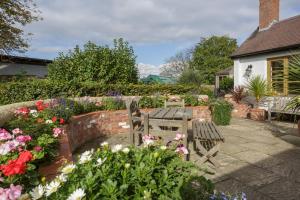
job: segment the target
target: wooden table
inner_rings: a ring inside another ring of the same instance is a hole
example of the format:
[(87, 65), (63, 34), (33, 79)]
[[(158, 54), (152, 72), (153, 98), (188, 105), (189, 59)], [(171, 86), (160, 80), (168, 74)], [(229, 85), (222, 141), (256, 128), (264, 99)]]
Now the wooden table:
[(150, 128), (148, 129), (150, 134), (155, 134), (172, 133), (174, 134), (176, 132), (180, 133), (185, 134), (186, 138), (185, 144), (187, 145), (187, 137), (188, 121), (192, 119), (192, 115), (193, 113), (192, 109), (188, 108), (160, 108), (154, 110), (147, 115), (148, 118), (149, 116), (149, 126)]

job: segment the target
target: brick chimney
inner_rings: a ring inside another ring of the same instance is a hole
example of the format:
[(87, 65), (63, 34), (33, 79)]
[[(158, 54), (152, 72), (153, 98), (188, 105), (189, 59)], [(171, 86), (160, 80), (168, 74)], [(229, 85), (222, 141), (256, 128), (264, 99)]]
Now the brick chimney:
[(259, 29), (261, 30), (269, 28), (270, 25), (274, 22), (280, 21), (279, 20), (279, 16), (280, 0), (258, 0), (260, 1), (259, 20)]

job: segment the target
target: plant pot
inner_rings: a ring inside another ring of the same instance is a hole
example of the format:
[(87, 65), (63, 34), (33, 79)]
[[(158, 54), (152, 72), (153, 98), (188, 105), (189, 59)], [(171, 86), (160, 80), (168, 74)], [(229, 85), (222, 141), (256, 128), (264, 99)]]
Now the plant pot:
[(250, 109), (250, 119), (257, 121), (265, 121), (266, 117), (266, 111), (264, 109), (254, 108), (252, 109)]

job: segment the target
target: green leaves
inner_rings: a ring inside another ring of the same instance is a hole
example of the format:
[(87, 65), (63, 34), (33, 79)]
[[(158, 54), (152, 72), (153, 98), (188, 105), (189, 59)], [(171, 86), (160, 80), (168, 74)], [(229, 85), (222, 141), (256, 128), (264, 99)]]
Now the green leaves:
[(67, 54), (61, 53), (48, 68), (49, 80), (64, 82), (68, 84), (75, 84), (88, 81), (98, 81), (104, 84), (125, 83), (137, 83), (138, 79), (138, 70), (135, 61), (136, 57), (134, 54), (133, 48), (121, 38), (114, 41), (114, 47), (110, 48), (107, 46), (98, 46), (91, 42), (86, 43), (82, 50), (77, 46)]
[(260, 99), (266, 95), (268, 94), (268, 87), (267, 82), (263, 77), (259, 76), (254, 76), (256, 77), (251, 78), (247, 84), (247, 86), (246, 86), (252, 96), (253, 95), (255, 98), (257, 103), (259, 103)]
[(195, 48), (192, 58), (191, 64), (190, 65), (192, 69), (197, 71), (201, 77), (203, 83), (211, 84), (214, 83), (215, 77), (215, 73), (223, 69), (233, 66), (233, 62), (230, 56), (237, 48), (237, 44), (236, 39), (233, 39), (227, 36), (214, 36), (207, 38), (202, 38), (199, 44)]

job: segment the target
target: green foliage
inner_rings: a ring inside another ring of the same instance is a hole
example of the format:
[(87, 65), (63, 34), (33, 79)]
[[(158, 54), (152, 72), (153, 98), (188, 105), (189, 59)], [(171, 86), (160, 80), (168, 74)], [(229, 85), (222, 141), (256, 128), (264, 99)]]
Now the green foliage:
[(300, 96), (295, 96), (287, 105), (285, 109), (287, 110), (291, 110), (295, 113), (299, 112), (300, 110)]
[(247, 84), (247, 88), (251, 95), (253, 95), (255, 98), (258, 104), (261, 99), (261, 98), (267, 95), (268, 93), (267, 83), (265, 79), (263, 77), (259, 76), (254, 76), (256, 77), (252, 77)]
[(234, 79), (232, 78), (226, 77), (220, 81), (220, 89), (226, 92), (228, 92), (232, 90), (234, 86)]
[(185, 69), (181, 74), (179, 78), (179, 81), (178, 82), (182, 84), (193, 84), (199, 86), (204, 82), (201, 75), (199, 71), (190, 69)]
[(10, 104), (13, 103), (27, 101), (42, 99), (49, 99), (59, 97), (71, 97), (94, 96), (105, 96), (110, 91), (117, 91), (123, 95), (128, 96), (146, 96), (152, 95), (158, 92), (162, 95), (172, 94), (176, 94), (180, 95), (192, 92), (195, 94), (204, 94), (213, 95), (213, 91), (207, 88), (189, 85), (150, 85), (122, 84), (116, 84), (112, 85), (108, 84), (103, 84), (95, 82), (84, 83), (80, 83), (73, 85), (68, 85), (64, 83), (60, 82), (52, 82), (48, 80), (29, 80), (31, 81), (9, 82), (11, 83), (0, 84), (0, 105)]
[(183, 186), (181, 189), (181, 193), (184, 200), (209, 200), (214, 191), (214, 184), (209, 180), (204, 177), (200, 176), (201, 177), (197, 176), (190, 178)]
[(139, 101), (139, 107), (142, 108), (159, 108), (164, 106), (164, 102), (165, 98), (160, 96), (143, 96)]
[(185, 105), (190, 106), (195, 106), (199, 105), (198, 97), (195, 95), (189, 94), (187, 94), (183, 96), (184, 102), (185, 100)]
[(124, 101), (120, 98), (116, 97), (107, 97), (109, 98), (105, 98), (102, 102), (103, 108), (106, 110), (119, 110), (126, 109), (126, 105)]
[(233, 62), (230, 56), (237, 48), (237, 43), (236, 39), (233, 39), (227, 36), (213, 36), (208, 38), (202, 38), (199, 44), (195, 48), (192, 58), (191, 64), (191, 68), (199, 71), (194, 71), (200, 74), (200, 76), (203, 83), (209, 84), (213, 84), (215, 80), (215, 73), (223, 69), (233, 66)]
[(89, 81), (98, 81), (105, 84), (124, 83), (137, 83), (138, 79), (138, 70), (135, 61), (136, 57), (132, 48), (128, 43), (122, 39), (114, 40), (114, 47), (110, 48), (107, 46), (99, 46), (89, 41), (81, 50), (78, 46), (67, 54), (60, 53), (59, 57), (54, 60), (53, 63), (49, 64), (48, 71), (49, 79), (53, 81), (58, 81), (65, 82), (69, 84), (74, 84)]
[[(192, 163), (185, 162), (171, 149), (162, 149), (158, 146), (150, 146), (143, 148), (130, 147), (128, 152), (119, 151), (113, 153), (107, 145), (104, 148), (95, 152), (85, 152), (78, 160), (85, 160), (81, 157), (90, 158), (85, 162), (77, 163), (75, 168), (71, 173), (65, 174), (67, 181), (61, 184), (58, 191), (49, 196), (48, 199), (66, 199), (77, 189), (81, 188), (85, 192), (85, 196), (91, 199), (179, 199), (184, 199), (181, 194), (180, 190), (185, 182), (189, 181), (191, 176), (193, 176), (195, 167)], [(208, 185), (205, 180), (201, 180), (202, 185)], [(205, 194), (211, 192), (208, 186), (208, 191), (204, 191)]]
[(231, 120), (232, 105), (229, 103), (223, 100), (216, 100), (215, 102), (211, 103), (212, 117), (213, 121), (218, 125), (229, 125)]

